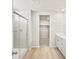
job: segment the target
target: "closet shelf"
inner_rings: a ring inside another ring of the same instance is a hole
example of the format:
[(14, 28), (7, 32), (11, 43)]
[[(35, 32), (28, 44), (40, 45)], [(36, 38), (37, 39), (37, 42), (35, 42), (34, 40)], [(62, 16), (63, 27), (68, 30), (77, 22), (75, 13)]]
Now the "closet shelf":
[(50, 26), (48, 25), (39, 25), (42, 27), (42, 26), (45, 27), (43, 26), (48, 27)]

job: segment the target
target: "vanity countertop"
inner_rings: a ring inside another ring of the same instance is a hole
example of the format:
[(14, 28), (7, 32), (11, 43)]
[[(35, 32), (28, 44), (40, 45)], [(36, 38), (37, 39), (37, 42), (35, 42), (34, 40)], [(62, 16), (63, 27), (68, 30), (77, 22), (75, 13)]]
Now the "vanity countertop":
[(66, 35), (63, 33), (56, 33), (56, 35), (64, 39), (66, 39)]

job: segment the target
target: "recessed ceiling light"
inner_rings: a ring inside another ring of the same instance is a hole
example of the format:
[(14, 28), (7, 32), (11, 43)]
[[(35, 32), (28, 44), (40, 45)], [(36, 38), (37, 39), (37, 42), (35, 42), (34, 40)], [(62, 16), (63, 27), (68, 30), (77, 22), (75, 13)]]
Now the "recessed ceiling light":
[(66, 9), (61, 9), (62, 12), (66, 11), (64, 10)]

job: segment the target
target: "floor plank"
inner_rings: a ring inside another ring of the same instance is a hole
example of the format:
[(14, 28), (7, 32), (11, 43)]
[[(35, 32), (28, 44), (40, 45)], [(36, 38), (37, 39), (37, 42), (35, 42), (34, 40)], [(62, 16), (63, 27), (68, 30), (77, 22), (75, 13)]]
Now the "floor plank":
[(28, 49), (28, 51), (23, 58), (24, 59), (66, 59), (64, 57), (58, 49), (56, 48), (43, 47), (39, 47), (41, 48), (34, 48)]

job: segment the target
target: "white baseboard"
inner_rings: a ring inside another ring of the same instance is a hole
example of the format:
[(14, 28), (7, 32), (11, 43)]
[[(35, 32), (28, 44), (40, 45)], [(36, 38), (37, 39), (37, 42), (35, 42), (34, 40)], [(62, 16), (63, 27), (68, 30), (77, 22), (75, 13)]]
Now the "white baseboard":
[(41, 46), (33, 46), (30, 48), (39, 48)]
[[(39, 48), (41, 46), (33, 46), (30, 48)], [(48, 46), (51, 48), (57, 47), (55, 46)]]
[(51, 48), (57, 47), (55, 46), (48, 46)]

